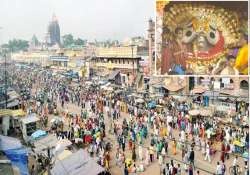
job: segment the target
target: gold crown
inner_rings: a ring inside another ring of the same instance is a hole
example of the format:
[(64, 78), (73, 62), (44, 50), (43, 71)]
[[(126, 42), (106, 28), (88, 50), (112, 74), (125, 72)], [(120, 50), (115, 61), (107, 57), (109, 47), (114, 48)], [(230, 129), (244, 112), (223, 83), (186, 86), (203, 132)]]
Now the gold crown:
[(221, 32), (224, 38), (226, 47), (227, 46), (235, 45), (239, 42), (240, 36), (239, 30), (240, 26), (240, 18), (237, 12), (227, 10), (222, 7), (218, 7), (214, 5), (206, 4), (205, 2), (202, 4), (195, 4), (195, 2), (187, 3), (183, 2), (183, 3), (168, 5), (167, 11), (164, 11), (163, 18), (163, 25), (168, 27), (173, 33), (177, 27), (183, 26), (190, 22), (192, 23), (195, 30), (198, 31), (207, 31), (209, 26), (212, 26)]

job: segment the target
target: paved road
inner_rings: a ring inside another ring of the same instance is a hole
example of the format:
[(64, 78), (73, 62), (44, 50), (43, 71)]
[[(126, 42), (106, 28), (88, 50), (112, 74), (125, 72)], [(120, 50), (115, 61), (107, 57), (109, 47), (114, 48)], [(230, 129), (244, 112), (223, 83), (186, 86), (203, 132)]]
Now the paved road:
[[(216, 165), (218, 160), (220, 160), (220, 153), (216, 153), (212, 158), (211, 156), (211, 163), (208, 162), (204, 160), (204, 156), (199, 151), (195, 151), (195, 165), (199, 168), (200, 168), (206, 171), (199, 170), (202, 175), (207, 175), (211, 174), (204, 171), (213, 172), (217, 171), (216, 170)], [(111, 160), (112, 158), (111, 165), (111, 174), (114, 175), (119, 175), (123, 174), (123, 167), (119, 168), (121, 167), (115, 165), (115, 149), (117, 144), (116, 141), (115, 136), (107, 132), (106, 134), (107, 134), (107, 138), (111, 140), (114, 146), (114, 151), (111, 152)], [(154, 174), (155, 175), (160, 174), (160, 167), (158, 163), (158, 160), (155, 160), (154, 162), (147, 167), (146, 168), (145, 172), (137, 174), (146, 175), (150, 175)], [(80, 114), (81, 108), (73, 104), (68, 104), (66, 108), (70, 112)], [(172, 157), (177, 160), (181, 161), (181, 151), (177, 149), (177, 155), (173, 156), (171, 152), (171, 150), (169, 150), (169, 156)], [(230, 156), (230, 160), (226, 160), (227, 174), (229, 174), (229, 167), (232, 166), (233, 160), (233, 156)], [(105, 123), (107, 127), (107, 131), (110, 125), (110, 120), (105, 113)], [(122, 122), (125, 117), (129, 117), (129, 115), (125, 113), (122, 113), (120, 119), (119, 117), (119, 122)], [(126, 157), (132, 157), (131, 151), (130, 150), (126, 150)], [(244, 161), (242, 158), (239, 158), (239, 163), (242, 167), (243, 170)], [(145, 142), (144, 146), (149, 146), (149, 140), (148, 138)], [(174, 136), (176, 139), (178, 135), (177, 131), (174, 131)], [(64, 110), (66, 109), (62, 109), (59, 104), (58, 106), (60, 111)], [(168, 157), (167, 161), (168, 163), (170, 159)], [(218, 144), (218, 148), (220, 148), (220, 144)], [(138, 150), (136, 150), (137, 154), (138, 156)], [(172, 144), (169, 144), (169, 148), (170, 146)], [(145, 149), (143, 151), (145, 154)], [(128, 148), (127, 145), (126, 148)], [(182, 173), (185, 174), (187, 173)]]

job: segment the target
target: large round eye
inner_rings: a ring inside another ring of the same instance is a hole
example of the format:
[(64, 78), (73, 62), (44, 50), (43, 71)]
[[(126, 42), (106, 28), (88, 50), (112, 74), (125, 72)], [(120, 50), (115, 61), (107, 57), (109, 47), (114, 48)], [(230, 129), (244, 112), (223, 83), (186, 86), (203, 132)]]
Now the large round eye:
[(218, 31), (210, 30), (207, 34), (207, 36), (206, 36), (209, 43), (213, 45), (215, 45), (219, 40), (219, 32)]
[(192, 28), (187, 28), (189, 29), (184, 30), (184, 35), (182, 40), (184, 43), (188, 43), (192, 42), (196, 35)]

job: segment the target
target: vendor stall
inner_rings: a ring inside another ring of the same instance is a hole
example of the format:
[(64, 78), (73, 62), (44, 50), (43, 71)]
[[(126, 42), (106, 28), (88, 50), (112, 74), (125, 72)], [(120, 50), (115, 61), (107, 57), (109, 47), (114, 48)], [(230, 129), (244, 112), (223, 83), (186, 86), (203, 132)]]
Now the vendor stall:
[(23, 139), (26, 141), (28, 141), (30, 136), (33, 135), (31, 134), (38, 130), (39, 128), (39, 119), (40, 118), (36, 117), (36, 114), (32, 114), (28, 116), (21, 119), (21, 130), (23, 135)]
[(98, 165), (94, 159), (90, 157), (88, 153), (82, 149), (80, 149), (80, 150), (70, 155), (64, 159), (55, 163), (54, 167), (52, 168), (51, 173), (53, 175), (85, 175), (87, 171), (87, 173), (89, 175), (96, 175), (106, 170), (99, 165)]

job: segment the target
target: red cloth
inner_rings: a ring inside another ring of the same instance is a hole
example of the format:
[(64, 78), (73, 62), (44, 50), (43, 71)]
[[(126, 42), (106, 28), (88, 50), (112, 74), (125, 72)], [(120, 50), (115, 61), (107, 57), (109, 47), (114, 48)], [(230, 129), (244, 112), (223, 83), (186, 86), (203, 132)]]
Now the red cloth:
[(92, 136), (90, 135), (86, 135), (85, 138), (85, 142), (90, 143), (92, 142)]
[(211, 57), (217, 54), (222, 52), (224, 49), (224, 44), (225, 40), (224, 42), (224, 37), (223, 37), (221, 32), (219, 32), (220, 38), (219, 40), (213, 48), (212, 48), (207, 52), (200, 52), (198, 53), (198, 57)]

